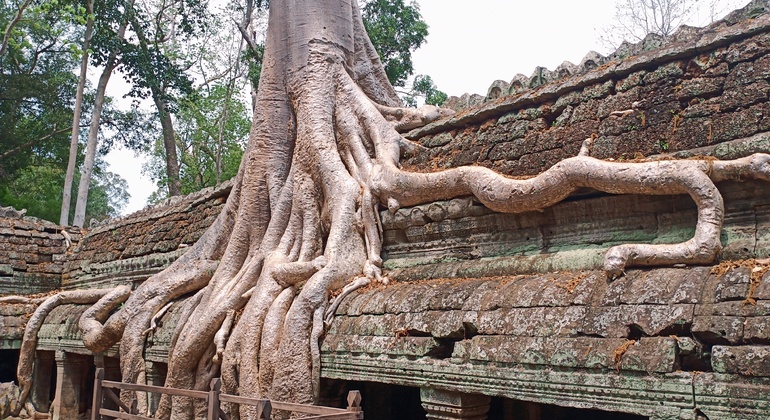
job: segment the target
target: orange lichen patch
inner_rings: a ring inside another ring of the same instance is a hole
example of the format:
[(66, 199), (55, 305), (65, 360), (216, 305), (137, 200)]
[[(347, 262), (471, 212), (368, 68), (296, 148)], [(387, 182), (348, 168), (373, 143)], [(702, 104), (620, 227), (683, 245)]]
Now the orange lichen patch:
[(409, 332), (407, 328), (405, 327), (400, 327), (402, 328), (397, 328), (393, 330), (395, 337), (396, 338), (400, 338), (409, 336)]
[(744, 260), (737, 260), (723, 261), (718, 265), (713, 267), (710, 272), (713, 275), (720, 277), (737, 268), (743, 267), (748, 269), (750, 273), (750, 284), (746, 299), (744, 301), (745, 304), (756, 305), (756, 300), (754, 296), (759, 285), (763, 277), (770, 269), (770, 259), (746, 259)]
[(678, 125), (682, 120), (681, 116), (678, 113), (676, 116), (675, 114), (672, 121), (673, 125), (672, 128), (672, 132), (676, 132)]
[(556, 285), (561, 288), (565, 290), (569, 293), (573, 293), (583, 280), (589, 276), (589, 273), (585, 272), (580, 272), (575, 276), (565, 282), (557, 283)]
[(620, 369), (620, 363), (624, 354), (627, 352), (630, 347), (636, 343), (636, 340), (629, 340), (614, 350), (613, 355), (613, 360), (616, 366), (616, 369), (619, 373)]

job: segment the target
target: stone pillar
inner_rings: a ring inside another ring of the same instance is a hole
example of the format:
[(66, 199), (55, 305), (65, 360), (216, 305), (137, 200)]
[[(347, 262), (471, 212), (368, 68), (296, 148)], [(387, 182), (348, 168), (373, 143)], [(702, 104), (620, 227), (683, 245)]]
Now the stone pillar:
[[(147, 361), (146, 363), (145, 372), (147, 385), (164, 386), (167, 372), (167, 364), (157, 362)], [(157, 409), (160, 400), (161, 394), (155, 393), (148, 393), (148, 408), (150, 414), (154, 414)]]
[(50, 403), (51, 383), (53, 371), (55, 364), (53, 351), (46, 351), (38, 350), (35, 355), (36, 360), (33, 369), (33, 375), (30, 394), (31, 401), (34, 407), (40, 412), (48, 412), (50, 408)]
[(421, 388), (420, 391), (422, 406), (427, 413), (426, 418), (432, 420), (449, 420), (454, 419), (485, 420), (489, 411), (490, 397), (477, 394), (472, 394), (428, 388)]
[(81, 394), (81, 385), (84, 378), (88, 371), (88, 357), (65, 352), (61, 350), (56, 350), (55, 355), (57, 374), (55, 397), (53, 403), (53, 420), (77, 420), (79, 413), (79, 406)]

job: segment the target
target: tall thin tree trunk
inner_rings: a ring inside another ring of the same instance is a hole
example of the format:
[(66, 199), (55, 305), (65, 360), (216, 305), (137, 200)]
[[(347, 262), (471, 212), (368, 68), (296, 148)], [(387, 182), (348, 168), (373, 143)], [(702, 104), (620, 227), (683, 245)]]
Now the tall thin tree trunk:
[[(112, 73), (117, 64), (118, 49), (113, 49), (107, 61), (98, 83), (87, 143), (86, 154), (78, 189), (78, 193), (75, 212), (73, 222), (73, 226), (83, 227), (85, 220), (85, 214), (91, 177), (95, 160), (96, 150), (98, 139), (98, 133), (101, 115), (103, 108), (106, 88)], [(128, 23), (124, 21), (119, 28), (115, 39), (119, 42), (124, 39)], [(134, 0), (132, 0), (129, 5), (133, 5)]]
[(165, 101), (162, 97), (161, 93), (159, 89), (152, 89), (152, 95), (158, 111), (161, 124), (165, 151), (166, 151), (166, 169), (168, 181), (168, 190), (169, 196), (177, 196), (182, 194), (180, 175), (180, 169), (178, 156), (176, 148), (175, 134), (172, 120)]
[(113, 71), (115, 67), (115, 60), (113, 59), (104, 69), (99, 79), (88, 137), (86, 150), (86, 154), (79, 182), (78, 192), (74, 217), (73, 222), (73, 226), (83, 227), (84, 223), (88, 197), (90, 182), (92, 175), (98, 140), (99, 125), (104, 102), (106, 87)]
[(90, 0), (87, 4), (88, 19), (84, 34), (83, 51), (80, 74), (77, 88), (74, 108), (70, 149), (67, 170), (63, 190), (62, 201), (59, 224), (65, 226), (69, 224), (69, 213), (71, 202), (72, 185), (73, 183), (76, 164), (79, 139), (79, 129), (84, 88), (87, 77), (87, 73), (90, 43), (94, 24), (93, 16), (94, 0)]

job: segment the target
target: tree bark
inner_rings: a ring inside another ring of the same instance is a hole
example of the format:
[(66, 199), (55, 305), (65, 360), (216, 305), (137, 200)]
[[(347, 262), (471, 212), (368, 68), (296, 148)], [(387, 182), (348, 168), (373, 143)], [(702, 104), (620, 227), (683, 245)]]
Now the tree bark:
[(84, 39), (82, 47), (83, 52), (73, 114), (73, 119), (70, 149), (63, 191), (59, 225), (66, 226), (69, 224), (69, 214), (71, 202), (72, 187), (77, 160), (77, 155), (79, 140), (79, 130), (84, 87), (87, 79), (88, 60), (90, 44), (94, 22), (93, 15), (94, 0), (87, 1), (87, 10), (88, 18), (84, 34)]
[(73, 221), (73, 226), (83, 227), (85, 222), (86, 209), (90, 185), (98, 142), (98, 136), (100, 119), (103, 108), (107, 84), (115, 67), (114, 59), (105, 66), (100, 77), (97, 87), (91, 122), (87, 141), (86, 152), (80, 177), (76, 205)]
[(178, 156), (176, 147), (175, 130), (174, 132), (173, 122), (166, 103), (158, 89), (152, 89), (153, 100), (156, 105), (161, 123), (164, 147), (166, 152), (166, 170), (168, 182), (168, 190), (169, 196), (177, 196), (182, 194), (182, 190), (180, 176), (180, 169)]
[[(73, 221), (73, 226), (83, 227), (84, 223), (91, 177), (95, 159), (99, 127), (106, 92), (106, 88), (113, 71), (117, 65), (117, 59), (118, 51), (117, 48), (112, 50), (100, 77), (97, 86), (96, 93), (88, 137), (86, 150), (86, 154), (81, 173), (81, 177), (79, 182), (78, 193)], [(116, 36), (116, 42), (122, 42), (129, 22), (125, 20), (119, 27)], [(130, 0), (129, 6), (133, 6), (134, 0)]]

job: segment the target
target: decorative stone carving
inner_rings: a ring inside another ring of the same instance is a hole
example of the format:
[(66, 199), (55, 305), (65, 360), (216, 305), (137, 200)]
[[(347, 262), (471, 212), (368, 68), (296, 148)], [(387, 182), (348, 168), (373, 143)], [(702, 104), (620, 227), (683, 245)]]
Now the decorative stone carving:
[(484, 395), (472, 394), (429, 388), (420, 388), (420, 395), (423, 407), (427, 413), (427, 419), (432, 420), (447, 420), (456, 419), (479, 420), (485, 420), (489, 411), (490, 397)]

